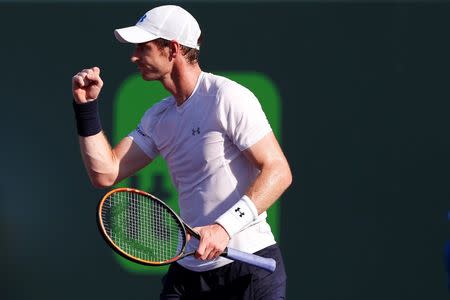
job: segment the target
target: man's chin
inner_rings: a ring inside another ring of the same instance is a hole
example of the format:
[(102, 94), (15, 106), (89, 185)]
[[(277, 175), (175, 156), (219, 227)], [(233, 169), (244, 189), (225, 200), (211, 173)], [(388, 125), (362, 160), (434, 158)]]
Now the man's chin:
[(143, 80), (150, 81), (158, 80), (159, 78), (160, 77), (156, 74), (141, 73), (141, 78), (142, 76)]

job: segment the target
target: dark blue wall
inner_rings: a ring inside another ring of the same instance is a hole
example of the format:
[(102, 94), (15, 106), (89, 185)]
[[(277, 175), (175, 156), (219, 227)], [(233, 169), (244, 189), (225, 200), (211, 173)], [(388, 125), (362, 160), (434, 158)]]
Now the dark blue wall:
[[(444, 242), (450, 235), (446, 219), (449, 202), (450, 103), (449, 98), (450, 43), (448, 36), (450, 5), (445, 3), (421, 4), (292, 3), (226, 4), (192, 3), (184, 6), (199, 20), (205, 36), (201, 57), (203, 69), (207, 71), (258, 71), (269, 77), (279, 89), (283, 106), (282, 141), (293, 170), (294, 182), (281, 203), (281, 246), (284, 253), (289, 277), (288, 299), (372, 300), (387, 299), (449, 299), (443, 259)], [(90, 187), (80, 158), (71, 105), (71, 78), (79, 69), (96, 65), (101, 67), (105, 84), (101, 99), (101, 113), (106, 134), (112, 135), (112, 100), (119, 84), (136, 70), (129, 60), (132, 47), (115, 42), (113, 28), (130, 25), (150, 7), (143, 3), (127, 4), (75, 4), (0, 4), (1, 117), (0, 244), (0, 292), (9, 299), (157, 299), (160, 285), (158, 276), (131, 274), (121, 269), (98, 233), (95, 222), (96, 205), (104, 191)]]

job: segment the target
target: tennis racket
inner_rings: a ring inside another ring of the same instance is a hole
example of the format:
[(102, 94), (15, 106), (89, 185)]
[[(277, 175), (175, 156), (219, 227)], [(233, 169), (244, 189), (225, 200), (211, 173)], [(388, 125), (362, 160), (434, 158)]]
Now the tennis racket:
[[(110, 246), (119, 254), (129, 260), (145, 265), (158, 266), (172, 263), (189, 255), (193, 255), (195, 251), (186, 253), (187, 233), (200, 240), (200, 235), (182, 221), (176, 213), (160, 199), (146, 192), (130, 188), (118, 188), (109, 192), (103, 197), (98, 206), (97, 217), (100, 232)], [(230, 259), (247, 263), (272, 272), (276, 269), (276, 261), (271, 258), (266, 258), (227, 247), (221, 255)]]

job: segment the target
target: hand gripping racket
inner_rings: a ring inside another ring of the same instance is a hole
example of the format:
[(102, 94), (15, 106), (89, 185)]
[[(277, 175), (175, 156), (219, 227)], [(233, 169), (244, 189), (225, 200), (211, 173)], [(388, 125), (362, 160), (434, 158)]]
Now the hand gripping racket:
[[(129, 188), (118, 188), (107, 193), (99, 203), (97, 215), (99, 228), (101, 233), (109, 245), (120, 255), (135, 262), (146, 265), (163, 265), (172, 263), (189, 255), (193, 255), (195, 251), (185, 253), (187, 242), (187, 233), (200, 240), (199, 234), (186, 224), (182, 220), (171, 208), (158, 198), (146, 192)], [(264, 269), (271, 272), (275, 271), (276, 265), (275, 259), (262, 257), (227, 247), (221, 255), (230, 259), (247, 263)]]

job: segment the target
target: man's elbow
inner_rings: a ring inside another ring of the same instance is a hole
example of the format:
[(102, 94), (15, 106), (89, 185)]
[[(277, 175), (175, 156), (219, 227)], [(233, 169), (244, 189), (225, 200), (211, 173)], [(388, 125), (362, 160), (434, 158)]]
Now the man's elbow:
[(283, 184), (286, 190), (290, 185), (291, 185), (293, 180), (292, 173), (288, 164), (286, 162), (286, 165), (283, 171)]
[(93, 173), (89, 176), (92, 185), (96, 188), (100, 189), (109, 188), (113, 186), (116, 182), (115, 183), (115, 178), (112, 176), (108, 176), (103, 174)]

